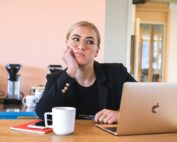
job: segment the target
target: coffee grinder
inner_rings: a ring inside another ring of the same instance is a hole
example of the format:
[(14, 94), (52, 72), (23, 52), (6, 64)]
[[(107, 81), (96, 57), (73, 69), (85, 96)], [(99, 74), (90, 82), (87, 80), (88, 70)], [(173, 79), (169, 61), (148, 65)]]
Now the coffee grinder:
[(19, 64), (8, 64), (7, 63), (6, 68), (8, 72), (8, 79), (7, 94), (7, 100), (12, 100), (14, 102), (21, 102), (20, 89), (20, 75), (17, 74), (21, 67), (21, 65)]

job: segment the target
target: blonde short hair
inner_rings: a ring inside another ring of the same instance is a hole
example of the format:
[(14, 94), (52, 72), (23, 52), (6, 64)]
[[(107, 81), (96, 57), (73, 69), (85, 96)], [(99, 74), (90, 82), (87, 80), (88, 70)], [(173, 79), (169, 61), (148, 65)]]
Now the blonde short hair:
[(88, 27), (92, 29), (94, 32), (95, 30), (97, 41), (97, 45), (99, 49), (100, 47), (101, 38), (100, 40), (100, 34), (97, 28), (94, 24), (87, 21), (80, 21), (76, 23), (71, 26), (68, 31), (66, 35), (66, 39), (68, 40), (72, 31), (76, 28), (79, 27)]

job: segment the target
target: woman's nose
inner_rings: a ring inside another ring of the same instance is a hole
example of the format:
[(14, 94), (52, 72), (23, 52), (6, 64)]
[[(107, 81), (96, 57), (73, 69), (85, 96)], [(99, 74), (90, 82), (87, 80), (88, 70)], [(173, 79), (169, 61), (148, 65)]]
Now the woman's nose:
[(78, 44), (78, 49), (85, 51), (83, 50), (85, 50), (85, 46), (84, 42), (80, 42), (79, 46)]

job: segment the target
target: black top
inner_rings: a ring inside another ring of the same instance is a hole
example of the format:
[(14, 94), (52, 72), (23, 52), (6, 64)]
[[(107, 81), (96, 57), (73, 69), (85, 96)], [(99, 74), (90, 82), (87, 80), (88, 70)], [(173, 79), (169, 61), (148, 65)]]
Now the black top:
[[(132, 82), (136, 80), (128, 73), (126, 68), (121, 64), (117, 63), (103, 63), (101, 64), (95, 61), (94, 64), (94, 69), (96, 77), (96, 89), (98, 100), (98, 111), (102, 110), (103, 109), (107, 109), (118, 110), (120, 106), (123, 84), (126, 82)], [(77, 101), (76, 103), (77, 97), (77, 93), (76, 95), (77, 89), (76, 90), (77, 84), (75, 79), (70, 77), (66, 72), (66, 70), (62, 70), (64, 71), (60, 71), (47, 75), (47, 81), (43, 95), (36, 107), (36, 112), (40, 119), (44, 119), (44, 113), (47, 112), (51, 112), (53, 107), (62, 106), (66, 106), (77, 107)], [(89, 106), (85, 106), (85, 110), (89, 110), (90, 104)]]
[(96, 86), (96, 81), (94, 84), (89, 87), (85, 87), (80, 85), (77, 83), (76, 84), (76, 106), (77, 114), (80, 115), (95, 115), (98, 111), (98, 98)]

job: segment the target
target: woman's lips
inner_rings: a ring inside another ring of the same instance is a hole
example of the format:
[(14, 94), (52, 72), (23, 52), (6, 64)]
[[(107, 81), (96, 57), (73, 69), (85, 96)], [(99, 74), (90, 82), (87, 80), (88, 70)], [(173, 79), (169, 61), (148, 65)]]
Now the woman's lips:
[(77, 52), (74, 54), (77, 56), (83, 56), (81, 57), (85, 56), (85, 54)]

